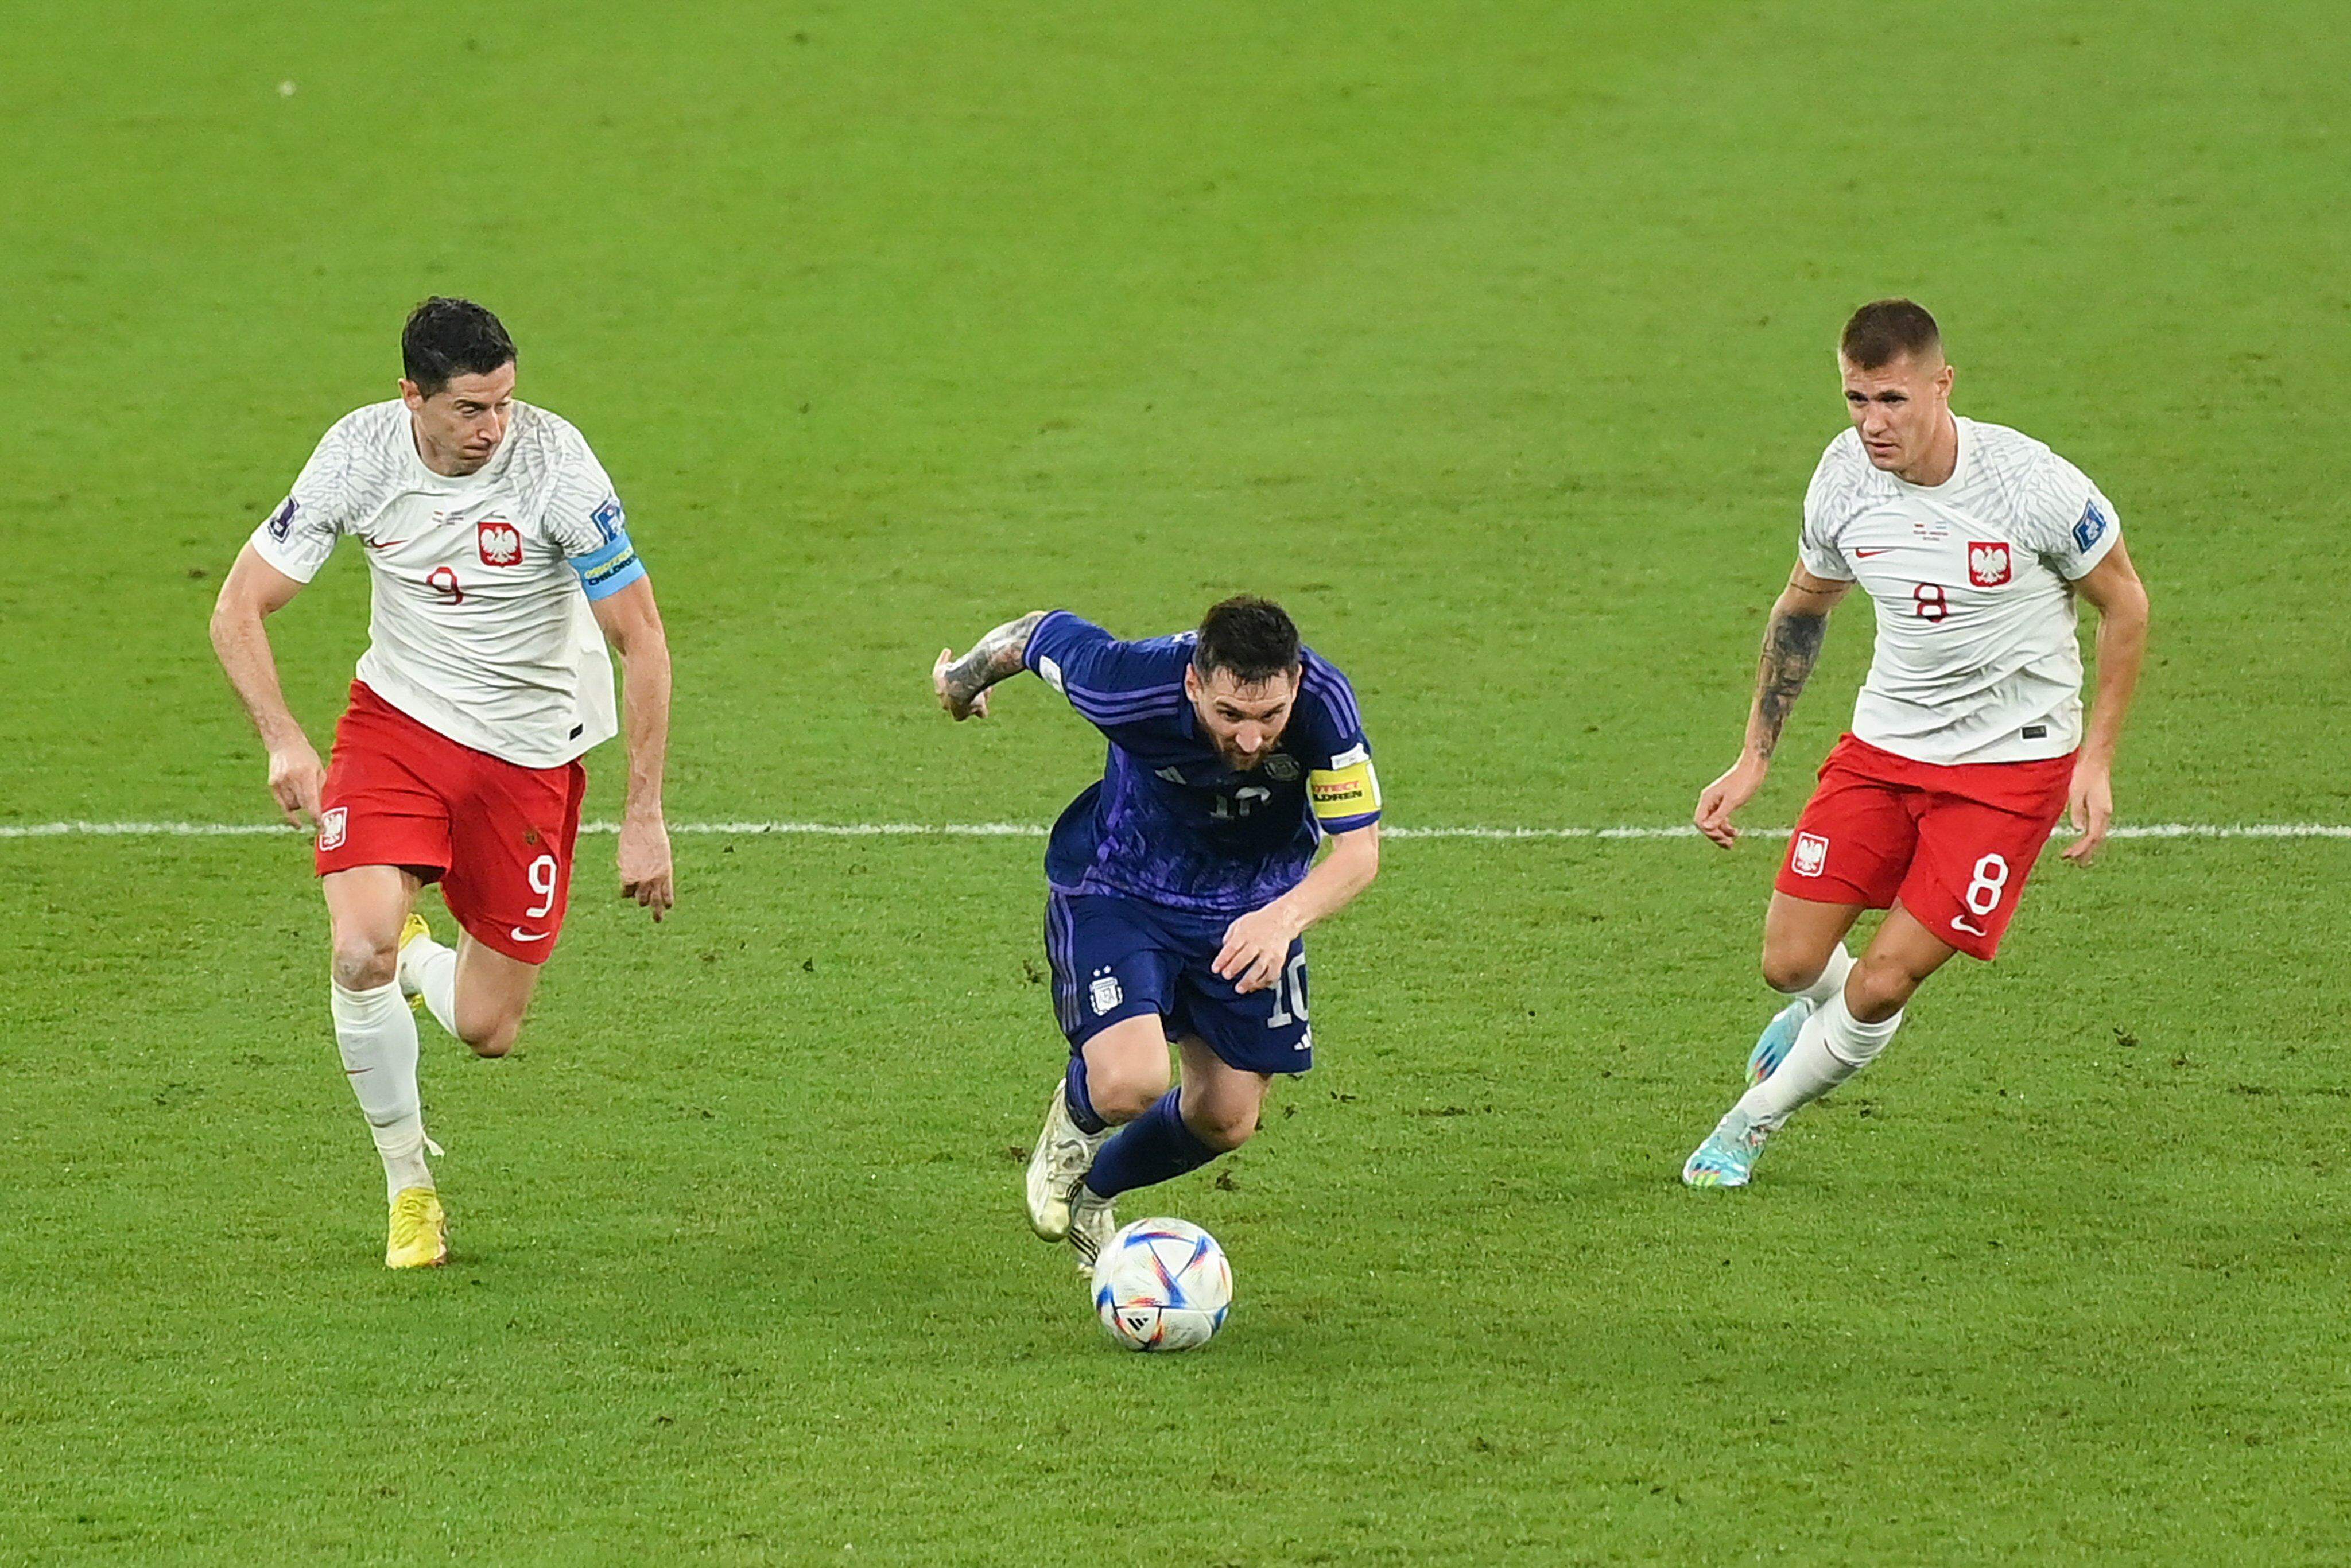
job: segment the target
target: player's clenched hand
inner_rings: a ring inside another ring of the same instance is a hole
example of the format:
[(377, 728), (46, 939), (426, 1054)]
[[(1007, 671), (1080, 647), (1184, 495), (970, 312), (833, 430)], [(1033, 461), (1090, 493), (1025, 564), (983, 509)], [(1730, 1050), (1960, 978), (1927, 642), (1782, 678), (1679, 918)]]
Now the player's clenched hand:
[(2113, 813), (2110, 768), (2105, 764), (2085, 759), (2076, 764), (2069, 789), (2069, 821), (2080, 837), (2062, 853), (2064, 860), (2085, 866), (2095, 859), (2109, 831)]
[(1245, 994), (1272, 987), (1280, 973), (1298, 931), (1289, 918), (1272, 905), (1236, 918), (1228, 926), (1221, 948), (1212, 967), (1217, 976), (1234, 983), (1238, 992)]
[(326, 772), (315, 750), (305, 737), (298, 735), (268, 749), (268, 788), (288, 822), (298, 826), (319, 823), (322, 814), (321, 794)]
[(1743, 752), (1734, 766), (1703, 789), (1694, 817), (1694, 823), (1702, 834), (1720, 847), (1730, 848), (1738, 839), (1738, 830), (1730, 819), (1758, 793), (1768, 771), (1768, 764), (1751, 752)]
[(619, 840), (618, 859), (622, 899), (631, 899), (651, 910), (657, 924), (674, 903), (674, 873), (669, 839), (661, 819), (633, 818), (625, 819)]
[(951, 649), (943, 648), (935, 663), (933, 674), (935, 690), (942, 708), (958, 722), (967, 718), (985, 718), (987, 715), (987, 694), (985, 686), (974, 693), (967, 693), (949, 678), (951, 670), (956, 662)]

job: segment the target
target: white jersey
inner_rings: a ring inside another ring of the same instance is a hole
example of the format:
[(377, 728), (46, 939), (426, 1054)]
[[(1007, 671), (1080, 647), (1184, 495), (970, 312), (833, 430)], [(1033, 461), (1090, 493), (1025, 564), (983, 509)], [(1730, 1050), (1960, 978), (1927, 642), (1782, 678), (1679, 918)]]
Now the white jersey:
[(622, 508), (610, 480), (578, 430), (556, 414), (517, 402), (506, 437), (488, 465), (461, 478), (434, 474), (417, 453), (408, 409), (396, 401), (362, 407), (339, 421), (321, 440), (287, 499), (252, 536), (256, 551), (281, 573), (308, 582), (346, 533), (362, 541), (372, 584), (370, 645), (357, 664), (357, 676), (392, 706), (458, 743), (528, 768), (566, 764), (618, 731), (611, 664), (589, 601), (643, 575), (626, 538)]
[(1855, 429), (1831, 441), (1807, 489), (1799, 553), (1803, 569), (1821, 578), (1860, 582), (1874, 601), (1877, 630), (1871, 668), (1855, 704), (1853, 731), (1859, 739), (1913, 760), (1943, 765), (2046, 759), (2072, 752), (2082, 741), (2082, 668), (2072, 587), (2114, 548), (2121, 534), (2116, 508), (2080, 471), (2042, 443), (2007, 427), (1959, 418), (1957, 467), (1945, 484), (1915, 486), (1872, 465)]

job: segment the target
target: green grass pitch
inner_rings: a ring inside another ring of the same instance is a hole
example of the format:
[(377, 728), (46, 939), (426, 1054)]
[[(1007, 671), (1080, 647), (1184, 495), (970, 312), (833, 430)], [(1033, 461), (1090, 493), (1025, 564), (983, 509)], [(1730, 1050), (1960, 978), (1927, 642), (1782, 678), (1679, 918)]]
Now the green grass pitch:
[[(1066, 602), (1133, 634), (1172, 628), (1237, 588), (1276, 593), (1361, 688), (1396, 826), (1675, 823), (1734, 747), (1762, 612), (1788, 566), (1802, 483), (1841, 416), (1828, 346), (1855, 302), (1909, 291), (1943, 315), (1966, 411), (2050, 439), (2116, 497), (2156, 605), (2155, 652), (2118, 782), (2130, 821), (2348, 822), (2337, 390), (2351, 369), (2341, 191), (2351, 53), (2330, 6), (2231, 3), (1583, 5), (981, 4), (221, 7), (98, 3), (3, 52), (0, 463), (0, 821), (266, 821), (260, 767), (202, 632), (223, 568), (334, 416), (390, 392), (400, 313), (432, 290), (489, 301), (522, 342), (522, 393), (579, 422), (621, 484), (671, 623), (680, 685), (669, 806), (674, 821), (1046, 821), (1098, 765), (1099, 743), (1032, 682), (960, 730), (926, 706), (930, 655), (1023, 609)], [(426, 1026), (424, 1088), (457, 1254), (427, 1278), (382, 1270), (379, 1174), (327, 1030), (322, 910), (294, 839), (0, 838), (0, 1562), (323, 1561), (944, 1563), (2312, 1562), (2339, 1560), (2351, 1506), (2343, 1147), (2351, 842), (2137, 839), (2086, 873), (2047, 862), (2001, 963), (1938, 977), (1879, 1066), (1791, 1126), (1748, 1194), (1690, 1195), (1674, 1181), (1772, 1006), (1752, 967), (1773, 844), (1395, 840), (1380, 885), (1312, 942), (1320, 1070), (1280, 1090), (1259, 1143), (1144, 1202), (1208, 1225), (1234, 1257), (1239, 1301), (1220, 1342), (1186, 1358), (1121, 1356), (1018, 1212), (1018, 1159), (1061, 1051), (1042, 988), (1036, 841), (742, 835), (681, 837), (681, 907), (658, 931), (608, 897), (611, 839), (589, 839), (569, 930), (518, 1053), (485, 1064)], [(346, 556), (274, 628), (292, 701), (323, 744), (364, 632), (365, 573)], [(1790, 821), (1866, 660), (1868, 611), (1845, 608), (1753, 823)], [(622, 770), (604, 752), (590, 809), (611, 815)]]

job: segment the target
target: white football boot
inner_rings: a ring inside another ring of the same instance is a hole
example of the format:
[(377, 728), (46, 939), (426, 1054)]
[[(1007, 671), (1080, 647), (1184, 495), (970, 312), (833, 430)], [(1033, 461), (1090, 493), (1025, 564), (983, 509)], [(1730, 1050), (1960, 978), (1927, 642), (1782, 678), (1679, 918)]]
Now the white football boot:
[(1081, 1179), (1068, 1206), (1067, 1239), (1076, 1255), (1079, 1271), (1090, 1277), (1100, 1254), (1118, 1230), (1113, 1198), (1097, 1197)]
[(1026, 1199), (1031, 1226), (1038, 1237), (1048, 1241), (1062, 1240), (1071, 1234), (1072, 1198), (1095, 1155), (1114, 1129), (1107, 1127), (1098, 1134), (1088, 1134), (1076, 1124), (1068, 1109), (1063, 1084), (1057, 1083), (1049, 1101), (1045, 1120), (1026, 1170)]

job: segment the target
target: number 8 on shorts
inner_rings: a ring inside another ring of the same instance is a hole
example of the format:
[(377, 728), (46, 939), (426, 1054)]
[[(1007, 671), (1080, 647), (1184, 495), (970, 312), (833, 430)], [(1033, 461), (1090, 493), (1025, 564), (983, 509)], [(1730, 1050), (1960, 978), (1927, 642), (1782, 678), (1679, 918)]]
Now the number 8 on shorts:
[(1972, 879), (1965, 890), (1965, 901), (1970, 911), (1980, 916), (1991, 915), (1998, 906), (2010, 879), (2010, 868), (2005, 859), (1998, 853), (1986, 853), (1976, 862)]

